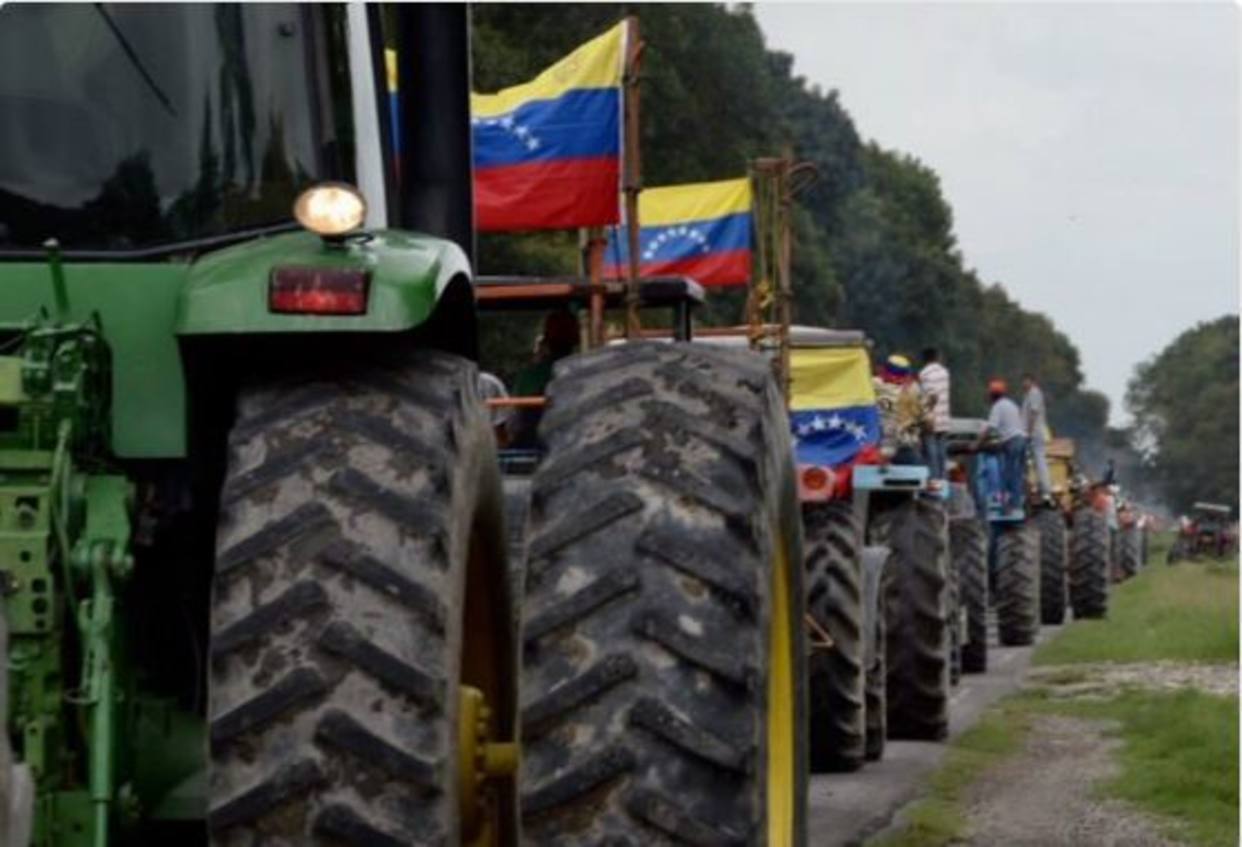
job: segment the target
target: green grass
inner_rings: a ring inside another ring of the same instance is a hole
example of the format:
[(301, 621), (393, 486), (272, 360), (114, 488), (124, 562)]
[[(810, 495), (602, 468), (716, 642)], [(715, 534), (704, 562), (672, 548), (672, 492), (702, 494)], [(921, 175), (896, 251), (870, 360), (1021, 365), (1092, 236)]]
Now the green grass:
[(942, 765), (930, 779), (925, 796), (907, 809), (903, 827), (900, 831), (868, 842), (868, 847), (932, 847), (951, 843), (962, 834), (965, 822), (961, 807), (966, 792), (982, 772), (1018, 751), (1025, 736), (1030, 714), (1013, 703), (1003, 702), (992, 708), (980, 721), (953, 742)]
[[(901, 830), (868, 843), (873, 847), (942, 847), (964, 835), (966, 793), (983, 772), (1020, 750), (1032, 720), (1041, 714), (1053, 713), (1115, 721), (1122, 745), (1118, 754), (1119, 776), (1099, 788), (1103, 794), (1126, 801), (1150, 814), (1175, 837), (1205, 847), (1238, 844), (1239, 698), (1218, 697), (1195, 691), (1171, 693), (1130, 689), (1108, 700), (1076, 700), (1050, 696), (1048, 689), (1020, 692), (992, 707), (977, 725), (952, 743), (943, 765), (930, 780), (925, 795), (907, 810)], [(1108, 620), (1075, 622), (1037, 650), (1034, 663), (1045, 665), (1166, 660), (1189, 662), (1238, 662), (1238, 574), (1236, 562), (1183, 563), (1171, 569), (1164, 564), (1164, 544), (1153, 545), (1150, 568), (1113, 591)], [(1065, 667), (1042, 677), (1042, 684), (1067, 684), (1085, 681), (1088, 669)]]
[(1038, 648), (1033, 663), (1041, 665), (1093, 662), (1133, 662), (1159, 660), (1203, 662), (1237, 662), (1239, 633), (1238, 574), (1236, 563), (1214, 562), (1185, 563), (1167, 567), (1157, 545), (1149, 567), (1133, 579), (1112, 589), (1108, 619), (1100, 621), (1074, 621), (1055, 639)]
[(1119, 755), (1120, 775), (1101, 787), (1105, 795), (1119, 798), (1149, 812), (1166, 823), (1170, 835), (1206, 847), (1238, 844), (1239, 767), (1238, 698), (1218, 697), (1191, 690), (1169, 693), (1131, 690), (1107, 701), (1027, 701), (1029, 711), (1048, 711), (1080, 717), (1110, 719), (1119, 723), (1117, 733), (1124, 743)]

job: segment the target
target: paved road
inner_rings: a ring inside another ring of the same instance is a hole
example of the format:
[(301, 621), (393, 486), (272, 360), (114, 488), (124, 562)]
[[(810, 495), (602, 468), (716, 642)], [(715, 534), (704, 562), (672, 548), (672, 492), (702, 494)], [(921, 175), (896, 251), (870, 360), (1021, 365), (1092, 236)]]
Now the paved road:
[[(941, 762), (947, 747), (941, 743), (889, 741), (883, 761), (868, 764), (856, 773), (812, 776), (809, 794), (809, 842), (814, 847), (853, 847), (888, 826), (897, 812), (917, 796), (926, 778)], [(1017, 687), (1029, 663), (1033, 647), (1005, 648), (997, 645), (993, 628), (989, 653), (989, 671), (984, 675), (964, 675), (961, 684), (954, 690), (950, 710), (950, 738), (956, 737), (975, 723), (986, 708)], [(1041, 629), (1040, 641), (1050, 638), (1058, 628)]]

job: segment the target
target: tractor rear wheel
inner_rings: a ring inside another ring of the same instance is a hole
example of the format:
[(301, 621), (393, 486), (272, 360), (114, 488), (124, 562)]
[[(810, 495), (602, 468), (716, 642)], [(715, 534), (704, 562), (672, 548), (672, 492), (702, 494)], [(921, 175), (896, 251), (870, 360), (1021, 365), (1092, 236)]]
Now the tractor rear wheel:
[(1085, 507), (1077, 510), (1074, 515), (1070, 544), (1069, 577), (1070, 601), (1075, 619), (1092, 618), (1103, 618), (1107, 615), (1109, 570), (1109, 531), (1106, 516), (1093, 508)]
[(1038, 533), (1040, 568), (1040, 613), (1041, 623), (1046, 626), (1059, 625), (1064, 622), (1067, 595), (1066, 566), (1068, 555), (1068, 535), (1064, 517), (1058, 509), (1040, 509), (1036, 515), (1035, 527)]
[(836, 772), (856, 770), (863, 763), (865, 742), (863, 650), (864, 646), (862, 580), (859, 552), (861, 528), (852, 502), (835, 502), (803, 506), (807, 614), (831, 637), (832, 645), (829, 649), (812, 649), (808, 656), (810, 766), (812, 772)]
[(987, 530), (976, 518), (950, 521), (950, 543), (951, 559), (958, 574), (960, 602), (966, 613), (966, 638), (960, 650), (963, 673), (984, 673), (987, 669), (988, 635), (988, 620)]
[(867, 761), (878, 761), (882, 759), (887, 739), (886, 654), (886, 604), (884, 590), (879, 590), (875, 618), (869, 624), (874, 627), (874, 653), (866, 670), (865, 685), (865, 757)]
[(1025, 646), (1033, 643), (1039, 629), (1039, 580), (1038, 539), (1033, 528), (1023, 524), (1000, 528), (997, 540), (997, 614), (999, 643), (1005, 646)]
[(1127, 579), (1136, 576), (1141, 566), (1141, 544), (1140, 531), (1137, 526), (1130, 526), (1120, 530), (1118, 538), (1118, 564), (1123, 577)]
[(892, 557), (885, 569), (884, 582), (887, 626), (886, 637), (886, 695), (888, 733), (891, 738), (939, 740), (947, 736), (950, 680), (950, 640), (948, 628), (947, 518), (942, 503), (914, 497), (879, 511), (874, 522), (875, 541), (890, 547)]
[(792, 844), (805, 842), (806, 735), (801, 523), (784, 402), (767, 362), (751, 353), (685, 345), (639, 342), (605, 348), (558, 363), (539, 432), (547, 453), (532, 481), (524, 620), (522, 804), (524, 839), (531, 845), (694, 843), (699, 844)]
[(491, 428), (477, 392), (475, 366), (455, 356), (426, 351), (410, 354), (398, 365), (382, 364), (287, 381), (262, 381), (240, 392), (223, 487), (211, 613), (209, 830), (213, 844), (319, 844), (430, 845), (466, 843), (483, 833), (508, 844), (516, 840), (516, 656), (507, 579), (502, 495)]

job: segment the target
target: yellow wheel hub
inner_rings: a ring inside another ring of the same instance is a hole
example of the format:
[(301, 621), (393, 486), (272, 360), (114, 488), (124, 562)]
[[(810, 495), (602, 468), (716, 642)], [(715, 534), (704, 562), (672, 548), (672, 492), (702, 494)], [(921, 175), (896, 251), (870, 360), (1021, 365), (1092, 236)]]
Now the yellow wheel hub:
[(767, 796), (768, 847), (792, 847), (794, 838), (795, 798), (794, 703), (795, 699), (789, 590), (788, 555), (778, 531), (776, 538), (778, 547), (773, 561), (767, 695)]
[(492, 714), (482, 690), (462, 684), (460, 690), (459, 723), (459, 761), (460, 805), (462, 840), (464, 844), (482, 846), (495, 844), (498, 833), (494, 827), (495, 799), (487, 784), (491, 781), (515, 777), (518, 765), (518, 744), (511, 742), (491, 742)]

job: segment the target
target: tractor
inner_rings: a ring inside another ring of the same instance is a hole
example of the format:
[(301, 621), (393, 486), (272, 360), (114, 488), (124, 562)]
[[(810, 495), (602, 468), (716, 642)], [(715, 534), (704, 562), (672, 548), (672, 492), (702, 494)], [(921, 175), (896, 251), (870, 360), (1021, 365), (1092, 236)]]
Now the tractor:
[(949, 695), (962, 639), (956, 579), (947, 556), (947, 528), (941, 488), (928, 479), (928, 469), (915, 458), (904, 463), (880, 437), (881, 410), (872, 385), (870, 344), (860, 331), (794, 327), (790, 330), (790, 410), (806, 545), (805, 574), (812, 647), (809, 658), (811, 764), (814, 771), (851, 770), (882, 756), (886, 737), (937, 740), (947, 736)]
[[(982, 542), (987, 548), (989, 595), (995, 598), (999, 643), (1008, 647), (1033, 644), (1040, 625), (1040, 575), (1039, 534), (1028, 518), (1029, 504), (1014, 504), (1006, 501), (998, 445), (990, 436), (981, 443), (979, 438), (986, 430), (986, 420), (954, 417), (951, 421), (947, 439), (947, 451), (955, 463), (954, 475), (957, 503), (973, 503), (974, 508), (964, 505), (960, 508), (961, 520), (985, 526), (984, 539), (964, 537), (978, 531), (961, 529), (963, 557), (976, 556)], [(972, 617), (971, 625), (980, 631), (986, 625)], [(968, 603), (968, 618), (972, 614)]]
[[(514, 598), (494, 429), (479, 392), (473, 247), (468, 9), (459, 6), (91, 5), (0, 8), (0, 460), (0, 605), (7, 628), (7, 736), (17, 768), (0, 752), (0, 818), (10, 845), (60, 847), (186, 843), (385, 844), (647, 843), (668, 836), (708, 843), (803, 843), (801, 531), (784, 400), (766, 364), (751, 354), (649, 342), (596, 350), (561, 361), (548, 388), (519, 596)], [(395, 47), (400, 90), (390, 111), (383, 46)]]
[(1194, 502), (1191, 516), (1180, 521), (1177, 535), (1167, 555), (1167, 563), (1171, 565), (1183, 559), (1195, 560), (1206, 554), (1220, 558), (1228, 554), (1236, 540), (1230, 521), (1232, 510), (1229, 506), (1206, 502)]

